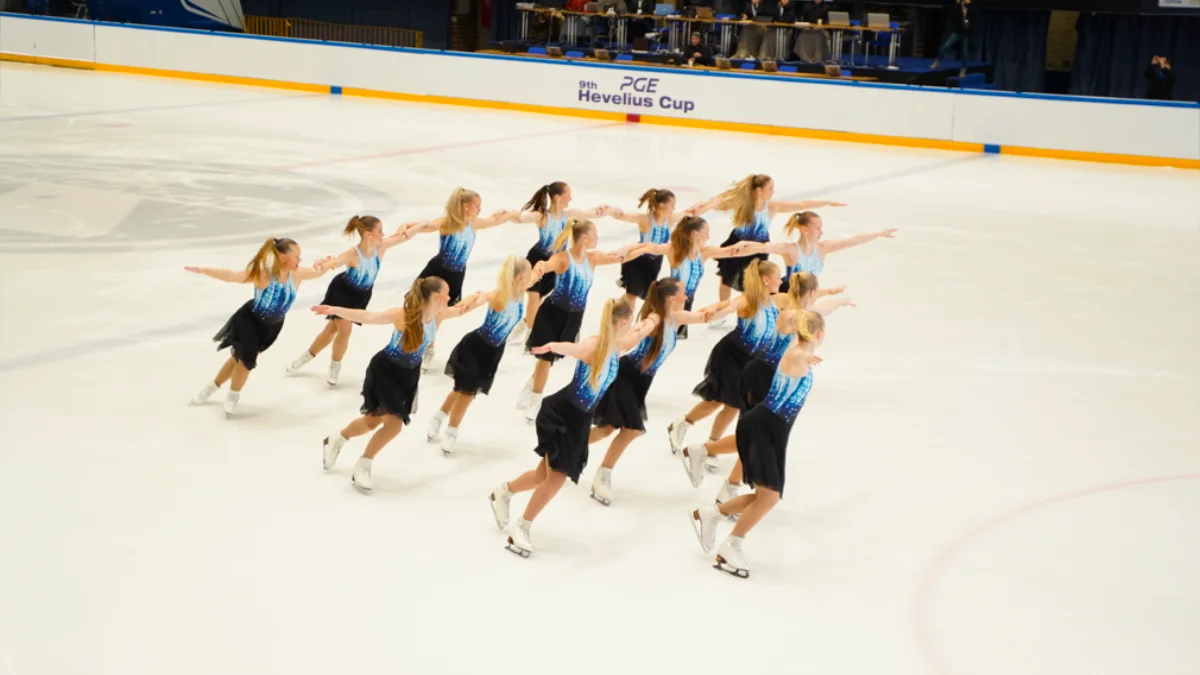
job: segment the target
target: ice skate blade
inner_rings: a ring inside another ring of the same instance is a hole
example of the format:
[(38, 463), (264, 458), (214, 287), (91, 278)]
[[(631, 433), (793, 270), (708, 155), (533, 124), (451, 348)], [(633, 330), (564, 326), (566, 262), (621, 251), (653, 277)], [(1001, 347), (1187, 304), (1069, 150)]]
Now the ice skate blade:
[(506, 545), (506, 550), (516, 554), (526, 559), (530, 557), (531, 552), (520, 548), (515, 546), (512, 541), (510, 536)]
[(326, 448), (330, 445), (330, 440), (327, 436), (323, 441), (322, 447), (323, 453), (323, 458), (322, 465), (324, 471), (329, 471), (333, 468), (340, 453), (340, 448), (337, 452), (333, 453), (333, 456), (326, 461), (325, 452)]
[(744, 579), (748, 578), (749, 570), (739, 569), (728, 564), (719, 554), (716, 559), (716, 564), (714, 564), (714, 568), (727, 573), (738, 578)]
[(362, 494), (367, 495), (371, 494), (371, 488), (365, 488), (360, 485), (352, 479), (352, 486)]
[(674, 428), (674, 424), (670, 424), (668, 427), (668, 435), (669, 443), (671, 450), (672, 454), (678, 454), (681, 448), (675, 445), (673, 432)]
[(502, 522), (495, 507), (495, 499), (494, 494), (489, 494), (489, 502), (492, 508), (495, 521), (498, 527), (501, 531), (505, 530), (508, 524), (507, 522)]
[(689, 519), (691, 522), (699, 543), (703, 551), (707, 553), (711, 552), (711, 547), (705, 544), (702, 532), (701, 521), (697, 516), (695, 511), (689, 511)]
[(450, 451), (443, 448), (441, 451), (442, 453), (445, 458), (449, 458), (453, 457), (453, 451)]
[(690, 469), (690, 460), (688, 455), (685, 451), (678, 454), (682, 464), (682, 465), (689, 480), (694, 487), (698, 488), (702, 483), (703, 474), (702, 473), (700, 479), (695, 478)]
[(611, 506), (611, 500), (606, 500), (601, 498), (597, 496), (594, 490), (591, 493), (591, 498), (601, 504), (605, 506)]

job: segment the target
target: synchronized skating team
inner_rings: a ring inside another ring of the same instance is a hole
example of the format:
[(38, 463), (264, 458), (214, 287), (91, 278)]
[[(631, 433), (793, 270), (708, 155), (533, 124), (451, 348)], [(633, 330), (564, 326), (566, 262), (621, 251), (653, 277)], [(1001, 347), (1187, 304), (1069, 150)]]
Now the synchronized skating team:
[[(370, 493), (372, 459), (410, 423), (422, 370), (430, 365), (439, 325), (486, 305), (482, 326), (466, 334), (451, 351), (445, 370), (454, 387), (430, 422), (426, 438), (451, 456), (461, 426), (476, 395), (489, 393), (506, 344), (524, 342), (537, 361), (517, 403), (536, 430), (538, 462), (532, 469), (498, 486), (489, 496), (496, 523), (507, 535), (506, 548), (526, 558), (532, 553), (531, 524), (568, 479), (577, 484), (589, 457), (589, 445), (614, 436), (592, 482), (592, 497), (606, 506), (612, 502), (612, 471), (630, 442), (645, 433), (647, 391), (691, 323), (721, 327), (732, 313), (737, 323), (713, 348), (695, 393), (701, 402), (667, 428), (671, 450), (679, 456), (692, 483), (698, 487), (718, 455), (737, 453), (738, 461), (713, 502), (689, 512), (703, 551), (717, 550), (715, 567), (745, 579), (750, 571), (740, 548), (744, 537), (782, 498), (789, 433), (811, 389), (817, 348), (825, 336), (825, 317), (848, 302), (842, 288), (820, 289), (817, 281), (828, 254), (894, 234), (894, 229), (823, 241), (821, 217), (809, 209), (844, 205), (833, 201), (775, 201), (772, 178), (753, 174), (709, 200), (677, 213), (674, 194), (653, 188), (640, 197), (638, 214), (602, 205), (590, 210), (571, 209), (572, 189), (562, 181), (545, 185), (520, 209), (482, 217), (480, 195), (460, 187), (451, 194), (442, 217), (403, 225), (387, 236), (378, 217), (354, 216), (344, 234), (359, 237), (357, 246), (302, 268), (300, 245), (288, 238), (268, 238), (243, 271), (188, 266), (186, 270), (228, 282), (254, 284), (254, 297), (237, 310), (214, 337), (219, 349), (231, 348), (231, 356), (191, 402), (201, 404), (229, 382), (224, 412), (231, 417), (258, 356), (275, 342), (301, 283), (342, 267), (314, 312), (329, 320), (309, 348), (287, 367), (294, 373), (332, 344), (327, 383), (336, 385), (354, 324), (392, 325), (392, 337), (367, 366), (359, 416), (323, 440), (323, 467), (330, 471), (348, 440), (371, 433), (350, 479), (357, 490)], [(534, 223), (539, 236), (525, 258), (510, 255), (501, 266), (494, 290), (462, 297), (463, 282), (478, 231), (507, 223)], [(436, 230), (440, 248), (413, 283), (400, 307), (366, 311), (384, 255), (394, 246)], [(606, 300), (596, 333), (579, 339), (596, 266), (620, 264), (624, 297)], [(599, 251), (595, 218), (609, 217), (638, 225), (639, 241), (612, 252)], [(718, 302), (694, 310), (692, 306), (707, 260), (717, 259), (720, 282)], [(710, 211), (731, 212), (734, 230), (720, 247), (709, 246), (709, 227), (702, 215)], [(550, 367), (565, 356), (577, 361), (571, 383), (543, 398)], [(690, 426), (715, 413), (707, 444), (684, 444)], [(778, 214), (791, 214), (784, 228), (789, 241), (770, 242), (770, 224)], [(522, 514), (514, 522), (509, 514), (514, 494), (532, 492)], [(716, 547), (716, 527), (724, 519), (736, 520), (732, 533)], [(769, 260), (770, 254), (782, 258), (784, 268)], [(659, 278), (665, 257), (670, 274)]]

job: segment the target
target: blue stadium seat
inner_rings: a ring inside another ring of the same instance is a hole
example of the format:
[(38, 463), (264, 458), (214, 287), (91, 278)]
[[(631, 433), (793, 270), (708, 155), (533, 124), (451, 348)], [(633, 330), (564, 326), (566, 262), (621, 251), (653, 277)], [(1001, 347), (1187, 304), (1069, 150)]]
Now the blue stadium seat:
[(565, 53), (565, 57), (570, 58), (584, 58), (584, 53), (580, 51), (569, 51)]
[(616, 61), (630, 62), (634, 61), (632, 55), (628, 54), (618, 54), (616, 57)]
[(537, 46), (528, 48), (528, 54), (547, 55), (547, 51), (545, 47)]

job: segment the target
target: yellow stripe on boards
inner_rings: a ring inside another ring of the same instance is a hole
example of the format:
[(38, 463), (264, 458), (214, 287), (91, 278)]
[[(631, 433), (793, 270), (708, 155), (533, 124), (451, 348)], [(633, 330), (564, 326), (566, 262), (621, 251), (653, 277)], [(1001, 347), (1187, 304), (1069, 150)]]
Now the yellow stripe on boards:
[(461, 106), (564, 116), (578, 117), (612, 121), (624, 121), (628, 117), (625, 113), (602, 111), (594, 111), (537, 105), (442, 96), (424, 95), (356, 88), (344, 87), (341, 95), (397, 100), (411, 102)]
[(89, 70), (95, 70), (95, 64), (90, 61), (44, 57), (32, 55), (9, 53), (0, 53), (0, 61), (8, 61), (22, 63)]
[(1169, 167), (1187, 169), (1200, 169), (1200, 160), (1133, 155), (1033, 148), (1016, 146), (1001, 146), (1000, 153), (1004, 155), (1021, 156), (1061, 160), (1094, 162), (1156, 167)]
[(216, 83), (263, 87), (311, 92), (316, 93), (329, 93), (329, 85), (307, 84), (303, 83), (237, 76), (222, 75), (140, 67), (95, 63), (95, 70), (108, 72), (173, 78)]

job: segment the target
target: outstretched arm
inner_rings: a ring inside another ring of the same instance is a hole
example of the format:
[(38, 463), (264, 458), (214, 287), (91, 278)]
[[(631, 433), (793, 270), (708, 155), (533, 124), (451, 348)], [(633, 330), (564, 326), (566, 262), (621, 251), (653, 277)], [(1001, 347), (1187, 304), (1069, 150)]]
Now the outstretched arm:
[(799, 201), (774, 201), (768, 202), (768, 209), (772, 215), (782, 212), (791, 211), (801, 211), (818, 208), (827, 207), (842, 207), (847, 205), (840, 202), (824, 200), (801, 200)]
[(410, 224), (402, 226), (393, 234), (386, 237), (381, 240), (377, 247), (381, 253), (395, 246), (408, 241), (412, 239), (413, 233), (409, 232), (408, 227), (413, 226), (420, 225), (420, 223), (410, 223)]
[(402, 307), (390, 308), (381, 312), (370, 312), (363, 310), (324, 305), (312, 306), (312, 311), (317, 314), (326, 316), (333, 315), (365, 325), (377, 325), (394, 324), (402, 319), (404, 312)]
[(841, 307), (853, 307), (857, 305), (848, 297), (843, 296), (838, 298), (826, 298), (813, 303), (811, 309), (825, 317), (829, 316)]
[(190, 266), (183, 267), (187, 271), (230, 283), (249, 283), (252, 281), (244, 270), (231, 270), (219, 268), (214, 268)]
[(541, 346), (532, 348), (531, 353), (536, 355), (548, 353), (552, 353), (575, 358), (579, 360), (584, 360), (589, 356), (595, 348), (597, 339), (593, 337), (585, 340), (579, 343), (565, 342), (551, 342)]
[(709, 323), (712, 319), (714, 311), (711, 307), (693, 311), (678, 311), (674, 313), (674, 319), (677, 325), (700, 324)]
[(481, 230), (512, 222), (520, 222), (521, 215), (519, 212), (505, 211), (499, 211), (489, 217), (483, 218), (476, 218), (473, 224), (476, 230)]
[(718, 195), (707, 200), (688, 207), (680, 217), (691, 215), (694, 216), (702, 216), (703, 214), (716, 209), (720, 201), (720, 196)]
[(588, 219), (606, 216), (610, 207), (603, 204), (588, 210), (576, 209), (570, 209), (566, 210), (564, 215), (570, 219)]
[(658, 319), (649, 317), (633, 325), (630, 331), (618, 341), (618, 351), (623, 352), (627, 351), (633, 348), (654, 331), (658, 323)]
[[(408, 224), (403, 230), (410, 238), (416, 235), (435, 231), (439, 230), (445, 219), (443, 216), (432, 220)], [(397, 234), (402, 233), (399, 230)]]
[(879, 238), (893, 238), (897, 228), (890, 228), (876, 232), (857, 235), (841, 239), (824, 242), (820, 244), (821, 251), (826, 254), (861, 245)]
[(700, 311), (709, 313), (709, 322), (726, 315), (737, 308), (737, 304), (741, 297), (740, 295), (738, 298), (719, 302)]
[(484, 304), (487, 300), (488, 292), (479, 291), (463, 299), (453, 307), (447, 307), (437, 312), (436, 318), (439, 323), (446, 319), (460, 317)]
[(705, 260), (712, 259), (722, 259), (734, 257), (742, 257), (753, 255), (754, 251), (749, 249), (754, 245), (763, 246), (754, 242), (740, 242), (725, 248), (711, 247), (704, 247), (701, 251), (701, 255)]
[(535, 282), (539, 280), (547, 273), (552, 273), (561, 274), (567, 269), (568, 263), (568, 254), (565, 252), (560, 252), (555, 254), (548, 259), (537, 263), (532, 269), (533, 281)]
[(625, 262), (638, 257), (645, 253), (650, 245), (644, 244), (631, 244), (611, 252), (591, 251), (587, 254), (593, 266), (600, 266)]
[(637, 224), (641, 230), (646, 230), (650, 227), (649, 220), (649, 215), (640, 213), (633, 213), (627, 214), (622, 209), (610, 207), (605, 214), (609, 217), (620, 221)]

